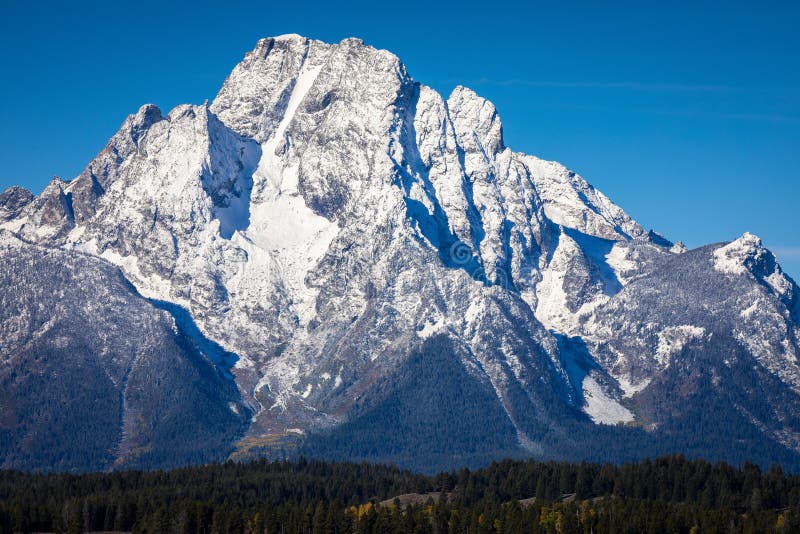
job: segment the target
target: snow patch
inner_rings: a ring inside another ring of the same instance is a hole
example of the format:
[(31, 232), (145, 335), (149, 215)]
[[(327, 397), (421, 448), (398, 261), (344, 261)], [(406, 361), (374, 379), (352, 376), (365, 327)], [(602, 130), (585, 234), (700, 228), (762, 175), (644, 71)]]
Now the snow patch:
[(650, 384), (651, 379), (649, 378), (634, 382), (628, 376), (615, 376), (618, 384), (623, 392), (623, 398), (629, 398), (643, 390)]
[(625, 284), (628, 280), (625, 275), (636, 270), (639, 266), (635, 262), (627, 258), (628, 247), (622, 243), (615, 243), (608, 254), (605, 255), (605, 259), (607, 264), (615, 273), (620, 283)]
[(149, 276), (144, 276), (141, 272), (138, 266), (138, 257), (132, 255), (128, 256), (122, 256), (112, 249), (106, 249), (99, 256), (120, 268), (141, 295), (145, 298), (171, 302), (184, 306), (187, 306), (185, 302), (170, 296), (171, 285), (169, 281), (162, 278), (154, 274)]
[(241, 234), (246, 240), (266, 252), (271, 257), (267, 270), (274, 270), (281, 281), (290, 289), (295, 310), (302, 324), (307, 324), (315, 315), (314, 305), (317, 291), (307, 287), (305, 281), (306, 274), (317, 264), (339, 232), (338, 225), (311, 211), (298, 191), (299, 175), (299, 163), (297, 159), (285, 161), (289, 140), (285, 134), (300, 105), (320, 72), (321, 65), (306, 70), (300, 74), (296, 82), (284, 115), (274, 133), (262, 146), (261, 158), (253, 175), (253, 192), (249, 227)]
[(20, 231), (21, 228), (30, 222), (29, 216), (25, 216), (17, 219), (12, 219), (6, 222), (0, 224), (0, 229), (7, 230), (10, 232), (16, 233)]
[(235, 363), (234, 368), (239, 369), (254, 369), (255, 365), (252, 360), (244, 356), (240, 356), (240, 359)]
[(274, 133), (262, 146), (262, 156), (254, 175), (254, 182), (257, 178), (265, 178), (278, 190), (284, 189), (288, 192), (297, 193), (297, 179), (296, 173), (288, 173), (289, 182), (283, 189), (283, 165), (280, 157), (276, 152), (280, 147), (281, 153), (285, 153), (289, 141), (286, 137), (286, 130), (293, 119), (300, 104), (309, 91), (323, 66), (317, 66), (301, 72), (298, 76), (284, 114)]
[(679, 352), (693, 339), (701, 338), (705, 333), (705, 329), (701, 327), (690, 325), (682, 325), (678, 326), (668, 327), (658, 333), (658, 344), (655, 357), (661, 366), (668, 367), (670, 356)]
[(445, 322), (444, 317), (440, 316), (433, 320), (426, 320), (421, 329), (416, 332), (417, 336), (423, 339), (426, 339), (441, 331), (445, 328)]
[(469, 305), (464, 315), (464, 319), (467, 324), (473, 324), (481, 317), (486, 313), (486, 307), (485, 303), (483, 299), (475, 299), (470, 301)]
[(616, 400), (608, 396), (598, 382), (588, 374), (582, 382), (582, 386), (585, 402), (584, 410), (592, 419), (595, 423), (600, 424), (614, 425), (621, 422), (626, 423), (634, 420), (634, 416), (632, 412), (623, 406)]
[(744, 310), (740, 312), (740, 316), (745, 319), (748, 319), (753, 316), (753, 314), (757, 312), (762, 303), (761, 303), (760, 299), (756, 299), (750, 306)]
[(273, 40), (278, 41), (282, 41), (287, 40), (291, 41), (296, 40), (303, 40), (306, 38), (296, 33), (286, 33), (288, 34), (283, 34), (273, 37)]
[(563, 288), (566, 271), (572, 254), (579, 253), (577, 244), (563, 232), (559, 237), (558, 244), (549, 265), (542, 271), (542, 278), (537, 288), (538, 300), (534, 312), (537, 319), (549, 329), (567, 333), (574, 330), (577, 325), (576, 317), (567, 306), (567, 296)]

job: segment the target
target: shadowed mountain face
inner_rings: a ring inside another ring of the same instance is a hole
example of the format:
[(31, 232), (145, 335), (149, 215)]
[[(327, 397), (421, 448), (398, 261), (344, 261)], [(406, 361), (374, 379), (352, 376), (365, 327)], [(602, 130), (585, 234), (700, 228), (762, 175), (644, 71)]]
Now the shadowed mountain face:
[[(502, 124), (493, 104), (460, 86), (447, 99), (413, 80), (397, 57), (351, 38), (334, 45), (291, 35), (261, 40), (228, 77), (211, 105), (178, 107), (166, 114), (148, 104), (129, 117), (104, 149), (74, 181), (54, 180), (38, 197), (16, 187), (0, 195), (0, 223), (8, 265), (32, 265), (2, 271), (0, 295), (6, 308), (0, 327), (3, 387), (0, 419), (6, 466), (71, 469), (172, 465), (215, 458), (293, 453), (392, 461), (422, 469), (476, 465), (501, 455), (618, 460), (674, 451), (712, 457), (800, 466), (800, 423), (795, 415), (800, 392), (798, 290), (755, 236), (689, 251), (642, 227), (579, 176), (559, 164), (512, 151), (503, 144)], [(18, 318), (26, 306), (43, 314), (36, 323)], [(78, 433), (94, 445), (85, 447), (61, 438)], [(85, 310), (74, 314), (59, 290)]]

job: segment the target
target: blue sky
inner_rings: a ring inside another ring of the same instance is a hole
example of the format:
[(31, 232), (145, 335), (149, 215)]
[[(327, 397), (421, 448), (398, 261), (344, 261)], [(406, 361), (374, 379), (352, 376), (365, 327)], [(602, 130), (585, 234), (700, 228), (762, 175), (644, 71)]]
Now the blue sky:
[(644, 225), (691, 246), (734, 239), (746, 230), (760, 235), (792, 276), (800, 279), (800, 231), (797, 213), (800, 183), (800, 9), (795, 2), (481, 2), (225, 2), (116, 2), (35, 3), (5, 0), (0, 18), (0, 123), (0, 189), (19, 183), (38, 193), (53, 174), (71, 179), (104, 145), (126, 116), (147, 101), (167, 110), (180, 103), (200, 103), (213, 98), (227, 74), (260, 37), (293, 32), (332, 42), (352, 35), (399, 55), (415, 78), (447, 95), (456, 84), (467, 85), (495, 103), (503, 119), (506, 143), (513, 149), (560, 161), (580, 173)]

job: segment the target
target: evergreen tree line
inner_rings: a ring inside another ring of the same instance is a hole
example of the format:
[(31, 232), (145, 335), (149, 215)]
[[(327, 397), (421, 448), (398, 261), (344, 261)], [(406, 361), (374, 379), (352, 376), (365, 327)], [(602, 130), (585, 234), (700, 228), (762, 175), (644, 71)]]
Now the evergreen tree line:
[[(800, 532), (800, 477), (784, 474), (778, 466), (765, 471), (750, 463), (741, 468), (672, 456), (623, 465), (579, 464), (506, 460), (475, 471), (463, 470), (425, 476), (383, 465), (324, 462), (315, 460), (214, 464), (167, 471), (128, 471), (83, 475), (26, 473), (0, 470), (0, 534), (19, 532), (81, 532), (116, 531), (141, 533), (212, 534), (418, 532), (422, 533), (601, 532)], [(403, 505), (397, 496), (410, 493), (423, 494), (413, 504)]]

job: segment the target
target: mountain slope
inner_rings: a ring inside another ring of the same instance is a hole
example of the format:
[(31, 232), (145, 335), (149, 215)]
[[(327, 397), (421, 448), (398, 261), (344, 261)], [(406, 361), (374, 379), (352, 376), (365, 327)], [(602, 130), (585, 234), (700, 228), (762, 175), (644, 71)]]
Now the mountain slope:
[[(731, 439), (765, 444), (763, 462), (779, 450), (789, 464), (798, 460), (797, 423), (789, 412), (800, 389), (797, 359), (798, 291), (754, 237), (690, 252), (643, 228), (582, 178), (562, 166), (506, 148), (496, 107), (467, 88), (457, 87), (447, 99), (413, 80), (397, 57), (349, 38), (336, 45), (290, 35), (262, 40), (231, 73), (212, 104), (179, 106), (166, 115), (150, 104), (129, 117), (101, 153), (73, 181), (54, 180), (38, 197), (16, 188), (0, 196), (0, 227), (46, 249), (78, 251), (118, 266), (139, 293), (175, 316), (198, 347), (208, 347), (220, 374), (231, 372), (237, 395), (252, 414), (236, 454), (265, 453), (306, 440), (314, 453), (397, 459), (423, 468), (510, 454), (618, 459), (683, 446), (672, 438), (704, 432), (676, 414), (675, 389), (701, 357), (700, 382), (692, 400), (719, 399), (725, 411), (746, 421), (730, 425)], [(402, 410), (408, 434), (425, 435), (421, 398), (443, 398), (428, 419), (484, 416), (487, 425), (442, 426), (455, 435), (449, 451), (435, 446), (417, 460), (409, 455), (421, 445), (405, 436), (386, 436), (382, 452), (367, 435), (387, 434), (389, 414)], [(742, 366), (730, 366), (718, 351), (730, 346)], [(216, 433), (218, 440), (235, 443), (228, 430)], [(723, 370), (732, 377), (721, 386), (713, 385)], [(697, 453), (726, 454), (705, 444)], [(589, 435), (607, 448), (598, 454)], [(449, 370), (432, 383), (438, 369)], [(771, 384), (759, 395), (758, 384)]]
[(235, 387), (178, 327), (171, 317), (137, 294), (118, 269), (101, 260), (78, 253), (26, 244), (4, 232), (0, 232), (0, 257), (4, 269), (0, 270), (0, 362), (0, 407), (0, 456), (3, 468), (52, 469), (103, 469), (118, 465), (130, 466), (171, 465), (225, 459), (231, 443), (243, 428), (245, 411)]

